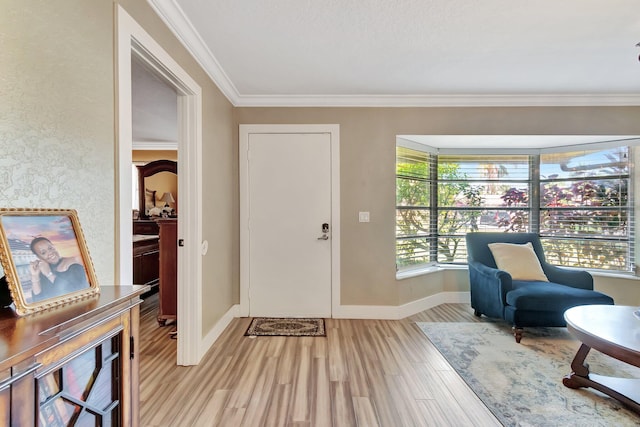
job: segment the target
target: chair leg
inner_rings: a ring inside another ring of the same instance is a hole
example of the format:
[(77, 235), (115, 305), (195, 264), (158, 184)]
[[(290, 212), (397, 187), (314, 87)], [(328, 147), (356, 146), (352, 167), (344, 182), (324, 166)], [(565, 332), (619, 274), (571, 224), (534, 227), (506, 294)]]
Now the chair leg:
[(515, 339), (517, 343), (520, 343), (523, 335), (523, 328), (519, 327), (513, 326), (513, 332)]

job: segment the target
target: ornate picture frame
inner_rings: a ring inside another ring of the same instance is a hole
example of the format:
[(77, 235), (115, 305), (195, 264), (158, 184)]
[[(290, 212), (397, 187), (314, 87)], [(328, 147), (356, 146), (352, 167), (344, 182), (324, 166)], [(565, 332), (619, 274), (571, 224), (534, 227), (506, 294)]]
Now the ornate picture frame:
[(1, 208), (0, 213), (0, 262), (12, 296), (17, 314), (23, 315), (32, 313), (86, 298), (99, 293), (99, 287), (93, 266), (76, 211), (71, 209), (11, 209)]

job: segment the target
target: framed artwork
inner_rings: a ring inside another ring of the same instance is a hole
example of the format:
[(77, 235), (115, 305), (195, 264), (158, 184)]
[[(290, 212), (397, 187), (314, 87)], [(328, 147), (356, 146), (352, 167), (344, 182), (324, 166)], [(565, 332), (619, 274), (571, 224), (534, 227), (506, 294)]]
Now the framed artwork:
[(99, 293), (99, 288), (94, 269), (78, 218), (76, 210), (52, 209), (0, 209), (0, 263), (4, 272), (18, 315), (28, 314), (75, 301)]

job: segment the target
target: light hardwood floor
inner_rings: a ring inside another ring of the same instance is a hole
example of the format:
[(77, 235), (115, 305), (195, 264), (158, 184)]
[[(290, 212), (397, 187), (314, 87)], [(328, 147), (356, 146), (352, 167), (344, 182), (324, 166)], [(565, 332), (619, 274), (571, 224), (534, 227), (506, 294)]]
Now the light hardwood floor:
[(140, 406), (141, 426), (334, 426), (338, 427), (413, 426), (497, 426), (501, 425), (449, 365), (413, 322), (477, 322), (467, 304), (445, 304), (399, 321), (326, 319), (327, 337), (244, 337), (250, 318), (238, 318), (231, 323), (197, 367), (176, 367), (176, 341), (170, 338), (169, 332), (175, 329), (175, 325), (160, 327), (156, 321), (157, 294), (143, 302), (141, 318)]

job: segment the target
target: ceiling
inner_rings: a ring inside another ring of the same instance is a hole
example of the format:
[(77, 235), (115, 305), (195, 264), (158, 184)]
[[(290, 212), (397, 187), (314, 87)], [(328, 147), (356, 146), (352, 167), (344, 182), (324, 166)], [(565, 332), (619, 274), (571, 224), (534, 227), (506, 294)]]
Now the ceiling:
[(150, 4), (201, 64), (231, 102), (237, 106), (440, 106), (545, 105), (640, 105), (640, 47), (640, 6), (636, 0), (540, 0), (536, 1), (500, 0), (473, 1), (469, 0), (315, 0), (148, 0)]
[(161, 76), (135, 55), (132, 55), (131, 69), (132, 79), (132, 131), (133, 149), (154, 150), (177, 150), (178, 121), (177, 110), (177, 92), (170, 84), (166, 83)]

